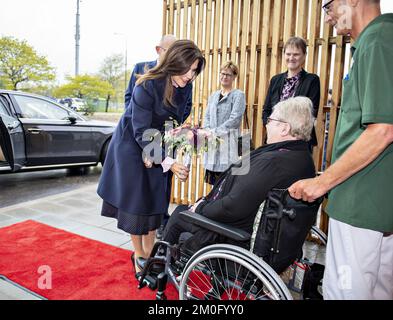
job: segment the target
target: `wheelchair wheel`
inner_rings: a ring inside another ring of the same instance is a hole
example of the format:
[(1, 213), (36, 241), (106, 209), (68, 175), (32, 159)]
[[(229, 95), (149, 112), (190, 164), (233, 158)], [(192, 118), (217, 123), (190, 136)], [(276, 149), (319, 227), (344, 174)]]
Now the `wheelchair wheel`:
[(231, 245), (219, 244), (204, 248), (197, 252), (188, 262), (184, 270), (180, 284), (179, 291), (179, 296), (180, 300), (279, 300), (292, 300), (292, 297), (285, 285), (275, 271), (260, 258), (247, 250)]

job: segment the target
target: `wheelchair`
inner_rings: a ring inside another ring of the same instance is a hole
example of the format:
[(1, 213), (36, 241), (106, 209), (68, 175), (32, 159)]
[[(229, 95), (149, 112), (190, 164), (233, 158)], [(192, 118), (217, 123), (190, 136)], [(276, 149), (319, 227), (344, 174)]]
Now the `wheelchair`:
[(153, 290), (157, 290), (156, 300), (166, 300), (165, 290), (169, 282), (178, 290), (180, 300), (292, 300), (294, 293), (301, 294), (304, 284), (303, 279), (306, 271), (311, 269), (314, 263), (324, 263), (323, 252), (326, 245), (326, 235), (314, 226), (321, 201), (317, 201), (312, 204), (292, 199), (286, 190), (276, 189), (270, 191), (266, 200), (259, 210), (255, 220), (253, 234), (209, 219), (201, 215), (187, 211), (181, 212), (182, 218), (201, 228), (218, 234), (226, 242), (208, 245), (194, 252), (181, 245), (172, 245), (164, 241), (157, 241), (149, 258), (137, 263), (143, 270), (139, 273), (138, 288), (148, 287)]

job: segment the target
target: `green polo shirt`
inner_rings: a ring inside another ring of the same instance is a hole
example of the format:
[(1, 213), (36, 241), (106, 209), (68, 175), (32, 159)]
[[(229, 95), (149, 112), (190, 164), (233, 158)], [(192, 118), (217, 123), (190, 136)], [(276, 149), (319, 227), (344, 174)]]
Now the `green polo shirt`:
[[(363, 31), (353, 45), (353, 64), (349, 73), (343, 81), (343, 93), (341, 107), (333, 149), (332, 163), (334, 163), (364, 131), (368, 124), (379, 123), (393, 124), (393, 14), (385, 14), (374, 19)], [(393, 144), (391, 144), (380, 156), (369, 165), (333, 189), (329, 195), (329, 201), (327, 211), (330, 217), (353, 226), (383, 232), (393, 232)]]

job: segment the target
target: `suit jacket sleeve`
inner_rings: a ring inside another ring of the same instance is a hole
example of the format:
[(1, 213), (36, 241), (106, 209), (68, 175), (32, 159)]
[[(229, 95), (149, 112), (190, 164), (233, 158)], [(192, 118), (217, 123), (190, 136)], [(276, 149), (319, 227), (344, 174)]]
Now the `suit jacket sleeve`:
[(274, 78), (272, 78), (270, 82), (267, 94), (263, 108), (262, 119), (264, 125), (268, 124), (267, 123), (267, 118), (271, 115), (273, 106), (271, 101), (274, 85)]
[(314, 75), (314, 77), (311, 83), (310, 88), (309, 97), (311, 100), (313, 104), (313, 115), (316, 119), (317, 118), (320, 101), (320, 80), (318, 76), (316, 75)]
[(140, 73), (139, 69), (139, 65), (137, 64), (134, 68), (132, 73), (130, 79), (125, 95), (125, 108), (127, 108), (131, 100), (132, 94), (136, 83), (137, 77), (135, 76)]
[(216, 200), (209, 202), (205, 202), (198, 206), (196, 212), (201, 214), (213, 220), (224, 223), (231, 223), (235, 222), (241, 217), (243, 218), (245, 214), (256, 212), (261, 204), (266, 198), (268, 193), (277, 183), (278, 174), (274, 174), (277, 169), (273, 161), (266, 160), (260, 165), (251, 172), (247, 175), (243, 176), (233, 183), (231, 190), (224, 196)]

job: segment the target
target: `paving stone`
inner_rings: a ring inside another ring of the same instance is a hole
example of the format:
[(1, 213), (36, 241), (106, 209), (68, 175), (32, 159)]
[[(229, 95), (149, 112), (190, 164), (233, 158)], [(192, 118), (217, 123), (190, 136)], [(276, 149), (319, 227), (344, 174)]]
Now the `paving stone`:
[(96, 240), (115, 246), (119, 247), (126, 244), (128, 242), (130, 242), (130, 237), (127, 235), (122, 235), (112, 231), (106, 230), (92, 226), (85, 226), (87, 227), (82, 227), (74, 230), (73, 232), (79, 235), (92, 239)]
[(12, 218), (23, 219), (23, 220), (35, 218), (40, 216), (44, 214), (46, 212), (40, 212), (29, 208), (21, 207), (19, 208), (15, 208), (7, 210), (8, 209), (3, 209), (1, 212), (1, 214), (12, 217)]

